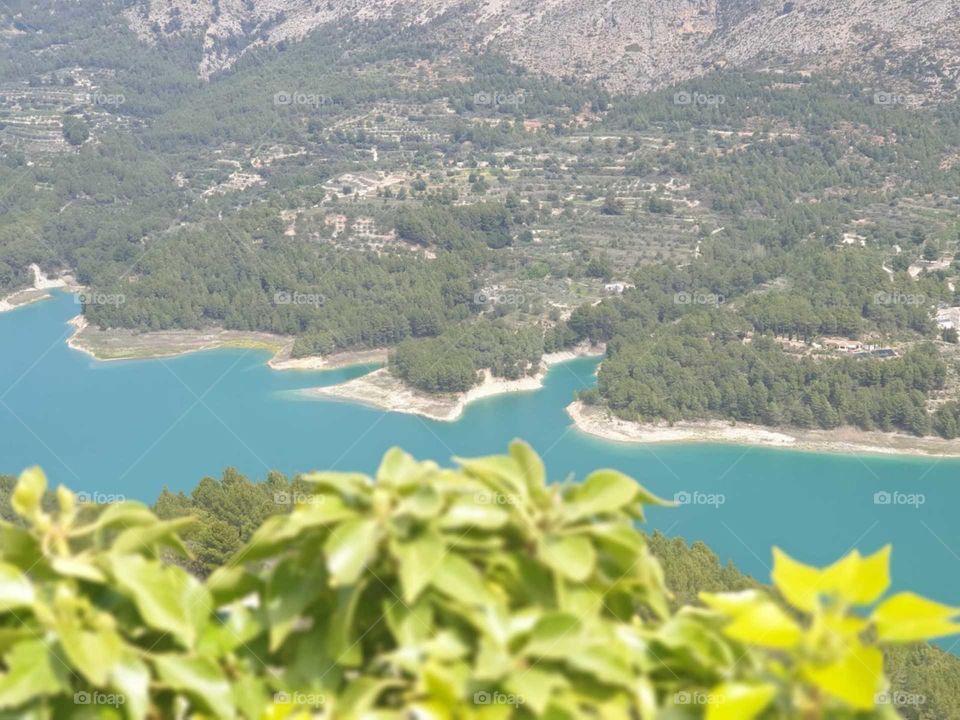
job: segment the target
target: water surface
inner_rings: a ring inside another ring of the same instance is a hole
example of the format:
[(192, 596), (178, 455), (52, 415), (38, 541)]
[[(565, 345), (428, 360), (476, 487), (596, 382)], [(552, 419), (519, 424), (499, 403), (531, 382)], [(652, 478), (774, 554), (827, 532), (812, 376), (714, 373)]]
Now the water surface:
[(960, 461), (823, 454), (723, 445), (637, 445), (610, 443), (576, 432), (564, 410), (576, 391), (593, 385), (597, 361), (584, 358), (554, 367), (542, 391), (489, 398), (470, 405), (460, 422), (443, 423), (346, 403), (302, 398), (297, 389), (340, 382), (368, 371), (364, 367), (318, 373), (276, 372), (264, 366), (270, 355), (264, 351), (227, 349), (158, 360), (101, 362), (65, 346), (72, 329), (65, 322), (79, 311), (72, 297), (59, 292), (53, 299), (0, 315), (0, 473), (14, 473), (31, 464), (41, 464), (53, 480), (85, 492), (153, 500), (164, 486), (188, 492), (205, 475), (217, 476), (228, 465), (260, 479), (272, 468), (287, 473), (320, 469), (373, 471), (385, 450), (398, 444), (419, 457), (446, 462), (452, 457), (502, 452), (511, 438), (524, 437), (543, 455), (553, 478), (584, 474), (601, 465), (622, 469), (665, 498), (685, 493), (693, 502), (677, 509), (650, 511), (650, 526), (693, 540), (704, 540), (725, 560), (762, 579), (769, 575), (770, 548), (776, 544), (807, 562), (826, 563), (856, 546), (866, 553), (892, 541), (895, 584), (960, 606), (960, 483)]

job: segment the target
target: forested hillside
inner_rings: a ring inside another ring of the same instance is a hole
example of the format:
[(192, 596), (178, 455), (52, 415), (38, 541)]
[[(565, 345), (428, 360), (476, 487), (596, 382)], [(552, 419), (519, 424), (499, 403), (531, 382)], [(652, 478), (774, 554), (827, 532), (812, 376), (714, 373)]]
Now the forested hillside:
[[(809, 427), (855, 426), (954, 437), (960, 432), (956, 334), (937, 327), (935, 314), (956, 305), (960, 115), (953, 101), (858, 82), (858, 78), (776, 69), (723, 68), (654, 93), (619, 95), (596, 81), (534, 73), (487, 47), (473, 52), (390, 18), (346, 19), (294, 42), (256, 43), (225, 71), (199, 81), (194, 73), (205, 47), (186, 22), (144, 44), (121, 14), (39, 5), (18, 7), (17, 30), (2, 37), (7, 82), (0, 89), (0, 292), (27, 287), (31, 262), (52, 274), (71, 272), (89, 291), (82, 312), (94, 329), (269, 332), (289, 337), (296, 358), (369, 348), (392, 348), (391, 370), (408, 384), (431, 393), (463, 391), (489, 372), (505, 379), (539, 372), (540, 356), (590, 339), (610, 345), (597, 397), (623, 418), (645, 421), (714, 418)], [(723, 359), (712, 367), (699, 355), (706, 352)]]

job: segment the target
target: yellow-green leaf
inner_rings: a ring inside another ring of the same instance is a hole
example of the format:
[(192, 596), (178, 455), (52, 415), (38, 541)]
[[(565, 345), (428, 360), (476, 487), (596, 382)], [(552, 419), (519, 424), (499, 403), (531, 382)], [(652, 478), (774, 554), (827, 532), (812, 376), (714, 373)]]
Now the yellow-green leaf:
[(65, 613), (59, 620), (57, 627), (60, 644), (73, 667), (96, 686), (103, 687), (120, 659), (122, 651), (122, 642), (120, 637), (115, 631), (106, 628), (92, 630), (82, 627), (76, 618)]
[(396, 517), (409, 516), (421, 520), (436, 518), (444, 508), (444, 500), (434, 487), (424, 486), (419, 488), (399, 502), (394, 512)]
[(568, 613), (552, 612), (542, 616), (531, 631), (529, 639), (524, 649), (524, 654), (533, 657), (545, 658), (562, 661), (584, 649), (583, 636), (583, 623), (579, 617)]
[(17, 707), (35, 698), (61, 693), (69, 689), (69, 669), (55, 657), (45, 641), (33, 639), (15, 644), (13, 648), (3, 659), (7, 670), (0, 675), (0, 709), (8, 709)]
[(776, 687), (769, 684), (752, 685), (740, 683), (727, 683), (716, 687), (712, 690), (705, 716), (707, 720), (752, 720), (760, 714), (770, 703), (776, 695)]
[(152, 658), (160, 683), (172, 689), (186, 693), (196, 702), (219, 718), (235, 718), (235, 710), (230, 685), (221, 668), (213, 661), (205, 657), (189, 656), (170, 654), (155, 654)]
[(322, 591), (325, 579), (323, 565), (318, 562), (305, 563), (296, 558), (285, 558), (276, 564), (272, 569), (262, 596), (263, 609), (270, 626), (269, 635), (269, 649), (275, 652), (284, 642), (301, 618), (301, 613)]
[(511, 497), (515, 497), (525, 500), (527, 496), (527, 482), (524, 468), (511, 456), (490, 456), (483, 458), (469, 459), (455, 458), (467, 474), (480, 480), (496, 491)]
[(582, 536), (568, 536), (564, 537), (547, 537), (539, 546), (539, 556), (542, 561), (562, 576), (577, 582), (585, 582), (592, 574), (596, 564), (596, 553), (592, 544), (588, 539)]
[(413, 604), (422, 591), (429, 585), (442, 562), (446, 550), (446, 546), (439, 534), (434, 531), (427, 531), (409, 542), (395, 543), (391, 549), (399, 564), (399, 573), (404, 602)]
[(473, 529), (492, 530), (502, 527), (509, 519), (509, 514), (494, 503), (501, 502), (507, 503), (511, 499), (501, 498), (494, 494), (490, 494), (471, 499), (461, 499), (454, 502), (441, 519), (440, 524), (443, 530), (469, 530)]
[(376, 475), (378, 483), (387, 484), (399, 487), (405, 487), (415, 483), (427, 468), (416, 460), (410, 455), (398, 447), (393, 447), (385, 454)]
[(774, 565), (771, 577), (775, 586), (789, 603), (798, 609), (808, 612), (813, 612), (817, 606), (818, 598), (823, 589), (823, 574), (820, 570), (796, 561), (778, 548), (773, 548)]
[(872, 709), (875, 705), (875, 698), (881, 690), (884, 682), (882, 653), (876, 648), (863, 646), (856, 643), (849, 646), (846, 653), (837, 661), (826, 665), (807, 665), (803, 671), (804, 676), (825, 693), (844, 702), (852, 708), (863, 710)]
[(640, 493), (640, 486), (635, 480), (617, 470), (599, 470), (590, 474), (583, 483), (572, 492), (568, 503), (564, 509), (567, 520), (572, 522), (588, 517), (621, 510), (634, 501)]
[(858, 551), (854, 551), (823, 571), (824, 585), (825, 591), (835, 594), (852, 604), (866, 605), (875, 602), (889, 587), (891, 579), (889, 570), (891, 546), (887, 545), (879, 551), (865, 558), (860, 555)]
[(522, 469), (530, 495), (538, 498), (544, 494), (546, 479), (546, 471), (543, 461), (535, 451), (526, 443), (516, 439), (510, 444), (509, 451), (510, 455)]
[(327, 540), (324, 547), (328, 570), (331, 576), (331, 584), (337, 586), (351, 585), (357, 581), (367, 564), (376, 555), (380, 534), (379, 526), (375, 520), (352, 520), (339, 525)]
[(47, 480), (43, 470), (38, 467), (31, 467), (21, 473), (11, 498), (12, 507), (17, 514), (25, 518), (31, 518), (39, 512), (43, 496), (47, 486)]
[(699, 599), (710, 608), (730, 617), (734, 617), (763, 602), (768, 602), (768, 598), (756, 590), (744, 590), (744, 591), (725, 593), (716, 593), (700, 592)]
[(771, 601), (766, 601), (747, 608), (736, 616), (733, 622), (724, 628), (724, 633), (729, 637), (751, 645), (780, 649), (787, 649), (796, 646), (802, 636), (802, 628), (776, 604)]
[(54, 557), (50, 560), (51, 568), (59, 574), (68, 577), (72, 577), (96, 583), (105, 583), (107, 579), (101, 570), (92, 563), (90, 555), (79, 555), (71, 557), (60, 556)]
[(111, 684), (125, 696), (125, 703), (129, 718), (134, 719), (146, 718), (150, 708), (149, 686), (150, 680), (150, 672), (146, 665), (134, 656), (124, 659), (114, 667)]
[(208, 590), (194, 577), (181, 568), (146, 559), (141, 556), (116, 556), (110, 559), (111, 574), (118, 590), (131, 598), (146, 624), (156, 630), (171, 633), (184, 647), (192, 647), (196, 641), (201, 626), (206, 620), (212, 607), (212, 599)]
[(960, 614), (960, 609), (938, 603), (905, 591), (891, 597), (877, 607), (872, 616), (880, 640), (892, 642), (911, 642), (931, 639), (948, 635), (960, 633), (960, 625), (950, 620)]
[(481, 573), (467, 559), (455, 554), (446, 554), (433, 574), (432, 583), (439, 591), (461, 602), (471, 605), (494, 601), (491, 594), (485, 585)]
[(553, 672), (535, 667), (529, 667), (521, 672), (509, 676), (505, 684), (506, 689), (517, 700), (517, 704), (530, 708), (533, 714), (538, 717), (543, 715), (556, 690), (568, 687), (569, 681), (565, 676), (558, 672)]
[(62, 485), (59, 485), (56, 492), (59, 507), (62, 513), (69, 516), (75, 511), (77, 498), (69, 489)]
[(34, 600), (34, 590), (28, 578), (17, 567), (4, 563), (0, 563), (0, 613), (31, 605)]

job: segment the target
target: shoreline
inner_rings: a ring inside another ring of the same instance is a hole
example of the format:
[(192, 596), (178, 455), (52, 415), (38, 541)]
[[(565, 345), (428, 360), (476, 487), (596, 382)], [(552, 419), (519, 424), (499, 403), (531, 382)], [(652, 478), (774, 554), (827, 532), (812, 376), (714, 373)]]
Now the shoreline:
[(494, 377), (489, 370), (483, 370), (484, 378), (481, 383), (462, 393), (431, 394), (410, 387), (391, 374), (387, 368), (381, 368), (371, 373), (337, 385), (305, 389), (299, 392), (309, 397), (355, 403), (385, 411), (416, 415), (440, 422), (454, 422), (460, 419), (470, 404), (479, 400), (505, 394), (536, 391), (543, 388), (543, 382), (550, 367), (557, 364), (584, 357), (600, 357), (606, 351), (603, 347), (582, 346), (573, 350), (543, 355), (540, 369), (536, 374), (515, 380)]
[(338, 385), (305, 389), (299, 392), (313, 398), (329, 399), (353, 403), (385, 411), (416, 415), (437, 421), (452, 422), (459, 420), (470, 403), (487, 397), (516, 392), (530, 392), (542, 389), (544, 373), (515, 380), (496, 379), (486, 370), (483, 382), (463, 393), (441, 394), (429, 394), (410, 387), (391, 374), (387, 368), (381, 368), (373, 372)]
[(0, 313), (8, 312), (51, 298), (50, 294), (44, 290), (39, 290), (35, 288), (26, 288), (28, 289), (19, 290), (0, 299)]
[(293, 345), (292, 339), (282, 350), (278, 352), (268, 361), (267, 365), (272, 369), (280, 371), (315, 371), (334, 370), (363, 365), (384, 364), (388, 360), (389, 348), (378, 348), (366, 350), (346, 351), (324, 356), (312, 356), (301, 358), (293, 358), (289, 356)]
[[(233, 347), (261, 348), (274, 353), (266, 364), (270, 369), (280, 371), (327, 371), (367, 365), (383, 365), (388, 361), (389, 348), (376, 348), (300, 358), (291, 358), (294, 338), (260, 332), (229, 331), (221, 329), (156, 331), (143, 333), (121, 329), (102, 330), (92, 327), (81, 314), (67, 321), (74, 329), (67, 341), (67, 346), (101, 362), (171, 358), (193, 353)], [(544, 355), (538, 374), (514, 380), (495, 378), (488, 370), (480, 384), (463, 393), (429, 395), (410, 387), (394, 377), (383, 367), (357, 378), (339, 384), (303, 389), (301, 395), (351, 402), (391, 412), (413, 414), (439, 421), (452, 422), (459, 419), (469, 404), (481, 399), (507, 393), (541, 390), (546, 373), (553, 365), (583, 357), (601, 357), (607, 349), (602, 345), (592, 346), (584, 344), (573, 349)]]
[(831, 430), (811, 430), (795, 428), (774, 428), (720, 420), (679, 422), (674, 424), (633, 422), (617, 418), (606, 408), (586, 405), (576, 400), (565, 409), (577, 430), (585, 434), (611, 442), (637, 444), (727, 444), (832, 454), (860, 455), (907, 456), (929, 458), (960, 458), (960, 440), (947, 440), (936, 437), (918, 437), (897, 433), (863, 431), (853, 427), (844, 427)]
[(235, 331), (213, 328), (206, 330), (177, 330), (140, 333), (131, 330), (113, 329), (104, 331), (90, 325), (84, 315), (78, 315), (67, 321), (74, 329), (66, 343), (69, 348), (85, 354), (100, 362), (163, 359), (168, 359), (200, 352), (232, 348), (262, 349), (273, 353), (266, 365), (274, 371), (325, 371), (365, 365), (380, 364), (386, 361), (388, 351), (384, 349), (350, 351), (324, 356), (315, 356), (295, 359), (290, 357), (294, 338), (255, 331)]
[(90, 325), (84, 315), (78, 315), (67, 321), (74, 329), (66, 343), (69, 348), (83, 353), (100, 362), (131, 360), (146, 360), (171, 358), (194, 353), (226, 348), (251, 348), (268, 350), (278, 353), (289, 343), (289, 339), (267, 333), (235, 331), (212, 328), (208, 330), (179, 330), (139, 333), (135, 331), (113, 329), (104, 331)]
[[(637, 444), (719, 444), (848, 455), (875, 455), (891, 457), (960, 458), (960, 440), (861, 430), (849, 427), (826, 430), (768, 427), (720, 420), (684, 421), (672, 424), (631, 422), (614, 417), (607, 409), (574, 402), (565, 409), (575, 428), (581, 433), (610, 442)], [(270, 350), (274, 355), (264, 364), (276, 371), (325, 371), (386, 363), (389, 349), (379, 348), (292, 359), (293, 338), (265, 333), (221, 330), (138, 332), (126, 330), (102, 331), (92, 327), (81, 314), (67, 321), (74, 328), (66, 344), (100, 362), (159, 359), (231, 347)], [(516, 380), (497, 379), (487, 370), (482, 382), (464, 393), (430, 394), (411, 388), (392, 376), (385, 366), (354, 379), (330, 386), (307, 388), (297, 392), (308, 397), (354, 403), (386, 411), (415, 415), (445, 423), (459, 420), (472, 402), (498, 395), (542, 390), (545, 376), (552, 366), (583, 357), (602, 357), (606, 349), (602, 346), (581, 345), (572, 350), (545, 354), (538, 373)], [(51, 296), (42, 289), (34, 302)], [(71, 287), (61, 279), (56, 287)]]
[(271, 352), (273, 356), (265, 363), (270, 369), (281, 371), (293, 370), (310, 371), (335, 370), (354, 366), (386, 363), (388, 350), (383, 348), (335, 353), (331, 355), (291, 358), (295, 338), (261, 331), (237, 331), (214, 327), (201, 330), (188, 329), (139, 332), (134, 330), (114, 328), (103, 330), (92, 326), (81, 313), (66, 322), (74, 329), (65, 342), (69, 348), (87, 355), (99, 362), (164, 359), (174, 358), (195, 353), (230, 348), (262, 349)]
[(0, 298), (0, 313), (6, 312), (18, 309), (34, 303), (49, 299), (53, 296), (47, 291), (54, 289), (82, 289), (76, 282), (72, 275), (67, 274), (55, 279), (50, 279), (37, 264), (31, 264), (29, 268), (33, 276), (33, 283), (32, 287), (23, 288)]

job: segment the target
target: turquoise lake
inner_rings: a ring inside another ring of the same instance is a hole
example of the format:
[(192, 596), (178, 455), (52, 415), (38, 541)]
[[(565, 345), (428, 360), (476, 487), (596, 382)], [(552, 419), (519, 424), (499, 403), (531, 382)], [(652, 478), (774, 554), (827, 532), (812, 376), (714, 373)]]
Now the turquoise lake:
[[(260, 479), (272, 468), (287, 473), (320, 469), (373, 471), (387, 448), (398, 444), (419, 457), (446, 462), (452, 457), (502, 452), (511, 438), (524, 437), (543, 455), (553, 478), (584, 474), (597, 467), (614, 467), (630, 474), (664, 498), (684, 492), (703, 503), (722, 495), (723, 504), (693, 504), (650, 511), (649, 525), (688, 540), (704, 540), (724, 559), (765, 581), (769, 576), (770, 548), (776, 544), (806, 562), (826, 564), (856, 546), (866, 553), (892, 541), (895, 584), (946, 602), (960, 605), (960, 461), (832, 455), (721, 445), (630, 445), (604, 442), (576, 432), (564, 410), (576, 391), (593, 384), (597, 362), (586, 358), (554, 367), (542, 391), (491, 398), (471, 405), (459, 423), (441, 423), (355, 405), (301, 398), (297, 389), (335, 383), (367, 371), (362, 368), (319, 373), (275, 372), (265, 366), (270, 354), (260, 351), (220, 350), (161, 360), (101, 362), (65, 346), (72, 329), (65, 322), (80, 311), (72, 296), (59, 292), (53, 299), (0, 315), (0, 472), (13, 474), (32, 464), (42, 464), (54, 483), (63, 483), (76, 490), (153, 501), (163, 486), (188, 492), (204, 475), (218, 476), (229, 465)], [(919, 496), (914, 504), (875, 503), (876, 492)]]

